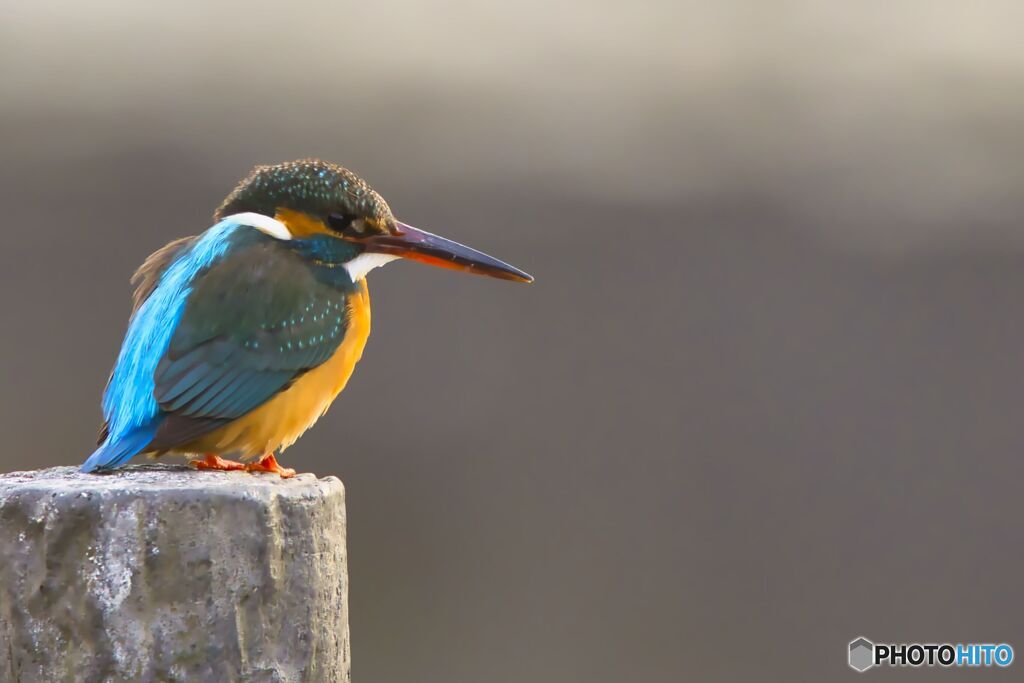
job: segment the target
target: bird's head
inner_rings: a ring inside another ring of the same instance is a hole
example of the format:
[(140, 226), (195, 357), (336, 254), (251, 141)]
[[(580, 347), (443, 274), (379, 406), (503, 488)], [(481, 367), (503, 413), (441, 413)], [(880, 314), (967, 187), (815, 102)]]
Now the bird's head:
[(215, 214), (218, 220), (237, 214), (257, 214), (281, 225), (274, 235), (288, 239), (303, 239), (327, 237), (344, 241), (351, 250), (352, 259), (345, 264), (355, 280), (361, 278), (371, 269), (395, 259), (402, 258), (493, 277), (530, 283), (533, 277), (506, 263), (458, 243), (413, 227), (396, 220), (385, 200), (363, 180), (346, 168), (316, 159), (309, 159), (255, 168), (224, 201)]

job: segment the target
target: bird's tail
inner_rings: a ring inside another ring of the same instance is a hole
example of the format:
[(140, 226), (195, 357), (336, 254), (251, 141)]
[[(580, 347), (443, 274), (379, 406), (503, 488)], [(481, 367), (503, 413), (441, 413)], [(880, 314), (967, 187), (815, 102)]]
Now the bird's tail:
[(149, 424), (142, 426), (119, 437), (109, 435), (81, 466), (80, 471), (88, 473), (117, 467), (142, 451), (152, 441), (160, 421), (155, 420)]

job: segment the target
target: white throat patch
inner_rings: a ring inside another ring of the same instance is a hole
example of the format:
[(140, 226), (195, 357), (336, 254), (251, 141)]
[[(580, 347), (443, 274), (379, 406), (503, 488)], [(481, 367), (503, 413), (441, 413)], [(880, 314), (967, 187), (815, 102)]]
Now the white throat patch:
[(364, 279), (366, 275), (370, 270), (384, 265), (401, 257), (395, 255), (376, 253), (364, 253), (345, 263), (344, 267), (348, 272), (351, 278), (354, 283)]
[(251, 212), (245, 212), (231, 215), (224, 218), (223, 221), (229, 221), (238, 224), (254, 228), (276, 239), (283, 240), (289, 240), (293, 237), (285, 224), (271, 217), (262, 214)]

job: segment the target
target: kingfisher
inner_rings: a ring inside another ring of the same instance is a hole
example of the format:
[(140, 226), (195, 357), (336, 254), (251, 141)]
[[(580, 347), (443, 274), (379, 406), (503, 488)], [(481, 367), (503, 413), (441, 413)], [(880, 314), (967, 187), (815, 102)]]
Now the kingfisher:
[(84, 473), (115, 469), (137, 455), (183, 454), (198, 469), (267, 472), (290, 478), (296, 471), (281, 466), (275, 456), (290, 446), (325, 413), (345, 386), (363, 352), (370, 330), (370, 301), (366, 281), (367, 272), (400, 258), (518, 282), (531, 282), (533, 278), (521, 270), (474, 249), (397, 221), (383, 198), (351, 170), (315, 158), (253, 168), (214, 212), (214, 225), (201, 234), (175, 240), (150, 255), (133, 275), (133, 305), (126, 333), (102, 398), (103, 423), (97, 447), (80, 468)]

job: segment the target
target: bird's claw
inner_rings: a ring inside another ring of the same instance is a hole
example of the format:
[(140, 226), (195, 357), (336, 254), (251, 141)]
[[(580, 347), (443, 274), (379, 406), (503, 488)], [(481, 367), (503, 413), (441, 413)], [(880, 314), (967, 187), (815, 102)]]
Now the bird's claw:
[(189, 465), (195, 469), (202, 470), (233, 471), (241, 471), (246, 470), (246, 466), (242, 463), (225, 459), (213, 454), (206, 454), (203, 460), (190, 460)]
[(283, 468), (277, 461), (274, 453), (270, 453), (263, 456), (257, 461), (244, 466), (245, 470), (249, 472), (261, 472), (276, 473), (282, 478), (290, 478), (295, 476), (296, 472), (293, 468)]

